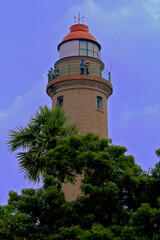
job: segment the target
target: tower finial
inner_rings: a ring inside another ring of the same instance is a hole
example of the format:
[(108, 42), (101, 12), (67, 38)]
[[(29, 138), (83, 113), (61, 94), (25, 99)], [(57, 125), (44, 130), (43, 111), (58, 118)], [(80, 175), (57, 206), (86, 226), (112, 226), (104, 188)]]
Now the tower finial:
[(83, 17), (80, 17), (80, 13), (78, 13), (78, 18), (74, 16), (74, 20), (75, 18), (74, 22), (77, 22), (77, 20), (79, 24), (80, 22), (80, 21), (84, 23), (84, 20), (81, 19), (84, 19), (84, 15)]

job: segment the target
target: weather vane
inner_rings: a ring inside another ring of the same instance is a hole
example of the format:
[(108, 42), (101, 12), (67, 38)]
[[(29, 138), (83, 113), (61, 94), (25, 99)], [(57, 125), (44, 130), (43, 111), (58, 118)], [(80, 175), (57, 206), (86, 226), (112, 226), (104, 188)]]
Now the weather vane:
[(74, 20), (75, 18), (74, 22), (77, 22), (77, 20), (79, 24), (80, 22), (80, 21), (84, 23), (84, 20), (81, 19), (84, 19), (84, 15), (83, 17), (80, 17), (80, 13), (78, 13), (78, 18), (74, 16)]

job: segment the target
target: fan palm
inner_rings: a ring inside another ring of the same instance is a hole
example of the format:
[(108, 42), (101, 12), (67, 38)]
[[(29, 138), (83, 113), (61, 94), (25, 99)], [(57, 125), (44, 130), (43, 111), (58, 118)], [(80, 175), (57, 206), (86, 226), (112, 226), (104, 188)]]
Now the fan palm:
[(26, 127), (20, 126), (13, 130), (9, 130), (9, 136), (8, 147), (9, 151), (13, 152), (21, 148), (24, 151), (17, 153), (17, 157), (19, 162), (20, 169), (24, 174), (24, 178), (28, 178), (30, 181), (39, 182), (44, 172), (49, 172), (44, 161), (42, 156), (49, 150), (55, 148), (58, 138), (64, 136), (72, 135), (78, 133), (78, 128), (75, 124), (67, 126), (66, 123), (67, 117), (64, 109), (58, 106), (54, 109), (50, 109), (46, 106), (40, 106), (38, 111), (35, 112), (33, 118), (32, 116), (30, 120)]

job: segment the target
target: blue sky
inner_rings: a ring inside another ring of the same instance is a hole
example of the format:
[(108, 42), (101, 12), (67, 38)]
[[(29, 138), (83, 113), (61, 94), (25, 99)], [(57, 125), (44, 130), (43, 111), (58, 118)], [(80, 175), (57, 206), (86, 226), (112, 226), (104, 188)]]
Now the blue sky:
[(6, 145), (8, 130), (14, 128), (20, 124), (24, 126), (29, 120), (30, 117), (39, 105), (46, 105), (51, 106), (51, 99), (46, 95), (47, 73), (48, 69), (58, 60), (58, 55), (57, 46), (69, 31), (69, 28), (74, 22), (73, 16), (78, 16), (79, 11), (85, 18), (85, 22), (89, 27), (90, 32), (102, 46), (101, 56), (107, 70), (111, 71), (112, 82), (114, 90), (113, 95), (109, 98), (108, 103), (109, 136), (115, 144), (124, 145), (128, 150), (128, 154), (132, 154), (135, 158), (137, 164), (147, 171), (149, 167), (153, 167), (158, 160), (155, 154), (155, 150), (160, 148), (160, 35), (160, 0), (75, 0), (61, 0), (57, 1), (53, 0), (7, 0), (1, 2), (0, 15), (0, 75), (1, 79), (0, 98), (0, 154), (1, 158), (0, 165), (0, 204), (5, 204), (10, 189), (19, 192), (22, 188), (39, 187), (23, 179), (23, 175), (20, 172), (15, 155), (8, 152)]

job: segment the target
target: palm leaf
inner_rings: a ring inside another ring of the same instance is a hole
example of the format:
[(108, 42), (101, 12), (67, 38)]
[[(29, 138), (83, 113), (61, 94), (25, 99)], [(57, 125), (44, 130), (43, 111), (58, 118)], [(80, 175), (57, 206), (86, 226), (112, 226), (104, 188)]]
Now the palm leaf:
[[(67, 136), (73, 135), (78, 133), (79, 129), (76, 124), (70, 125), (66, 125), (67, 117), (64, 109), (58, 106), (54, 109), (49, 109), (47, 106), (41, 107), (40, 105), (39, 110), (37, 110), (31, 118), (28, 124), (24, 127), (20, 126), (13, 129), (9, 130), (9, 141), (7, 142), (9, 151), (13, 152), (22, 148), (23, 152), (18, 152), (17, 156), (21, 172), (23, 172), (25, 178), (35, 182), (40, 180), (44, 173), (53, 171), (52, 170), (56, 171), (53, 166), (53, 169), (48, 168), (43, 158), (40, 158), (50, 149), (55, 148), (58, 139), (62, 137)], [(74, 175), (71, 170), (66, 168), (60, 171), (59, 173), (61, 180), (65, 178), (72, 182), (74, 181)]]

